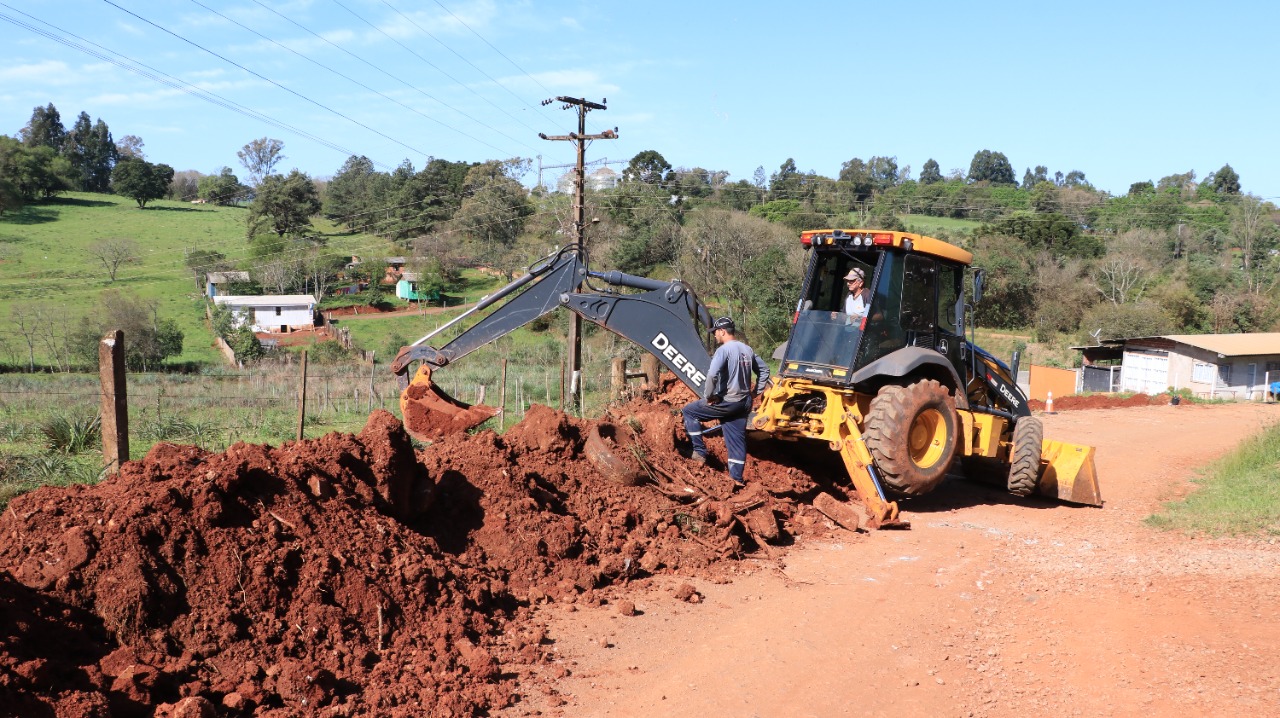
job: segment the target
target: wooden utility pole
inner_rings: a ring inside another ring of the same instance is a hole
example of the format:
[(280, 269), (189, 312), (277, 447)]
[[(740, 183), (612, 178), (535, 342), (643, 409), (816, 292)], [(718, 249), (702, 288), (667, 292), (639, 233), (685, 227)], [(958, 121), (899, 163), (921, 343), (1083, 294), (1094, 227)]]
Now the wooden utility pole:
[(103, 442), (103, 456), (108, 472), (113, 474), (118, 471), (122, 462), (129, 460), (128, 425), (128, 410), (126, 389), (124, 333), (120, 330), (114, 330), (105, 335), (99, 344), (99, 356), (101, 391), (101, 431)]
[(296, 435), (296, 440), (301, 441), (304, 437), (304, 429), (306, 410), (307, 375), (308, 355), (307, 350), (301, 351), (301, 367), (298, 402), (298, 415)]
[[(585, 259), (585, 148), (589, 141), (600, 139), (614, 139), (618, 137), (617, 128), (590, 135), (586, 133), (586, 114), (593, 110), (606, 110), (606, 99), (599, 103), (567, 96), (559, 96), (541, 102), (544, 106), (557, 101), (563, 103), (563, 109), (577, 108), (578, 117), (578, 132), (565, 135), (548, 136), (544, 133), (538, 133), (541, 139), (553, 141), (570, 141), (575, 144), (577, 153), (573, 229), (579, 257)], [(580, 411), (582, 406), (581, 355), (582, 319), (575, 312), (571, 318), (569, 342), (569, 369), (570, 373), (569, 408), (571, 412)]]

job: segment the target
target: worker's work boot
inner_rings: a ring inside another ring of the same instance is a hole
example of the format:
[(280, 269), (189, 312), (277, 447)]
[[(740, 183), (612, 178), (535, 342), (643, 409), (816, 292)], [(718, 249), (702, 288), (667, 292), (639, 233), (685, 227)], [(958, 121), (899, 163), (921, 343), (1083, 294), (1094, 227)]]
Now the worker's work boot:
[(693, 463), (700, 466), (706, 466), (707, 462), (707, 458), (705, 454), (692, 453), (690, 459)]

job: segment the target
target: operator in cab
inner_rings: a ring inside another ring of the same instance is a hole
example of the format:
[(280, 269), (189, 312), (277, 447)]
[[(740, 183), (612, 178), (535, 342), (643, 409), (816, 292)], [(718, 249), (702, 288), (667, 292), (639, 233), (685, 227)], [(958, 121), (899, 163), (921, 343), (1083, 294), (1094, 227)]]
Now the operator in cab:
[(865, 278), (864, 271), (860, 268), (854, 267), (846, 274), (845, 281), (849, 293), (845, 300), (844, 312), (848, 317), (850, 323), (858, 323), (862, 319), (867, 317), (871, 299), (871, 290), (865, 287)]
[(746, 446), (746, 432), (747, 418), (752, 408), (753, 398), (763, 390), (769, 379), (770, 372), (766, 362), (738, 338), (735, 323), (727, 317), (721, 317), (713, 322), (713, 335), (719, 345), (711, 361), (704, 391), (704, 397), (689, 403), (682, 409), (684, 426), (692, 442), (692, 460), (701, 464), (706, 464), (706, 448), (703, 435), (706, 430), (701, 422), (719, 420), (724, 437), (728, 456), (728, 472), (735, 485), (735, 490), (743, 486), (747, 453)]

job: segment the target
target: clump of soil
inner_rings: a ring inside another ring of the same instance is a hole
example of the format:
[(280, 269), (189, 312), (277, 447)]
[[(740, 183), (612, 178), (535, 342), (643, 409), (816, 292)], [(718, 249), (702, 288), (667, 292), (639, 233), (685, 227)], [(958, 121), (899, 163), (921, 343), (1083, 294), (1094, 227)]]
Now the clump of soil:
[[(725, 560), (831, 527), (808, 503), (820, 490), (845, 497), (831, 482), (844, 475), (835, 452), (790, 452), (785, 448), (753, 447), (746, 491), (734, 494), (725, 470), (722, 441), (712, 439), (710, 466), (691, 465), (677, 408), (693, 396), (671, 379), (657, 394), (616, 408), (600, 422), (582, 421), (538, 405), (502, 437), (490, 431), (446, 436), (416, 453), (398, 419), (378, 410), (360, 434), (335, 434), (279, 447), (237, 444), (220, 454), (162, 443), (102, 485), (41, 489), (14, 500), (0, 519), (0, 609), (0, 651), (0, 715), (52, 714), (61, 716), (204, 715), (476, 715), (516, 701), (518, 668), (548, 659), (543, 632), (530, 618), (530, 605), (549, 600), (603, 604), (601, 591), (659, 571), (711, 577), (733, 565)], [(608, 446), (647, 481), (628, 486), (584, 458), (584, 442), (607, 425)], [(794, 453), (819, 463), (801, 467)]]

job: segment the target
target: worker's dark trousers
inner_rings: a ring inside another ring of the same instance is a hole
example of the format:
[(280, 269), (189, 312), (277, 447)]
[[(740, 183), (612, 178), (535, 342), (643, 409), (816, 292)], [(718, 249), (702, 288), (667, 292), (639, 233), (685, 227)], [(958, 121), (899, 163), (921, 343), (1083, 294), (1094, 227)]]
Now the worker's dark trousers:
[(686, 405), (682, 411), (685, 429), (690, 437), (695, 455), (706, 455), (706, 448), (702, 433), (712, 430), (703, 428), (702, 421), (719, 420), (724, 435), (728, 457), (728, 472), (733, 480), (740, 483), (743, 481), (746, 457), (746, 429), (747, 419), (752, 404), (749, 396), (737, 402), (709, 404), (700, 399)]

